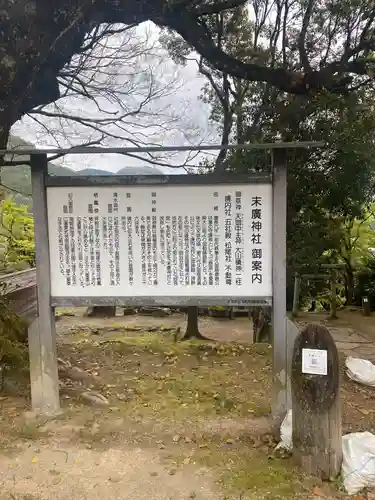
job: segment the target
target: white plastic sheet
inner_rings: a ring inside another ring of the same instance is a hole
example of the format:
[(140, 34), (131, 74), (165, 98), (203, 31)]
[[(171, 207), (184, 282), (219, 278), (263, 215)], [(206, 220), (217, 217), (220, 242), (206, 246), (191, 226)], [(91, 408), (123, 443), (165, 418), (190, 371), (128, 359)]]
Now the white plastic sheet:
[[(359, 432), (345, 435), (342, 439), (343, 455), (343, 460), (341, 473), (345, 489), (350, 496), (356, 494), (366, 487), (375, 487), (375, 435), (369, 432)], [(281, 449), (289, 452), (292, 451), (292, 410), (289, 410), (282, 423), (280, 429), (281, 440), (275, 449)]]
[(289, 410), (284, 418), (284, 419), (281, 425), (280, 430), (281, 441), (277, 445), (276, 449), (283, 449), (288, 451), (292, 451), (292, 410)]
[(342, 475), (344, 486), (349, 495), (353, 495), (359, 492), (366, 487), (375, 487), (375, 435), (369, 432), (359, 432), (345, 435), (342, 440), (343, 452)]
[(364, 359), (356, 358), (352, 357), (348, 357), (345, 362), (347, 370), (346, 372), (348, 377), (353, 380), (364, 385), (375, 387), (375, 365), (369, 361)]

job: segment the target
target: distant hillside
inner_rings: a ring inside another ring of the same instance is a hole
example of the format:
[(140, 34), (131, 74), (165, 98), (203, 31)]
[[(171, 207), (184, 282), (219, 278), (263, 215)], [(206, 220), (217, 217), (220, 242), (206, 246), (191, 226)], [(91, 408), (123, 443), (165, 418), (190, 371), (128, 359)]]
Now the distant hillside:
[(78, 171), (75, 171), (73, 175), (81, 176), (98, 175), (112, 175), (112, 173), (107, 171), (98, 169), (90, 168), (86, 168)]
[[(9, 188), (8, 192), (13, 194), (17, 202), (21, 204), (30, 204), (31, 188), (31, 174), (29, 165), (21, 165), (12, 167), (0, 167), (1, 184)], [(77, 171), (49, 162), (48, 169), (50, 175), (66, 176), (103, 175), (112, 175), (112, 173), (101, 169), (87, 168)], [(116, 173), (120, 175), (151, 175), (164, 174), (158, 168), (150, 166), (129, 166), (121, 169)], [(34, 149), (34, 146), (28, 143), (16, 136), (11, 136), (8, 146), (9, 149), (14, 149), (15, 154), (6, 158), (8, 160), (28, 160), (28, 156), (16, 154), (17, 149), (23, 148)], [(14, 191), (16, 191), (23, 194), (15, 194)]]
[[(9, 187), (9, 192), (18, 191), (25, 196), (17, 195), (15, 197), (18, 203), (29, 203), (28, 198), (31, 194), (31, 176), (30, 167), (27, 165), (18, 165), (16, 166), (0, 167), (1, 182), (3, 185)], [(61, 176), (68, 175), (75, 175), (74, 171), (70, 169), (53, 163), (49, 163), (48, 168), (50, 175), (57, 175)], [(34, 146), (24, 141), (20, 138), (15, 136), (11, 136), (7, 147), (16, 150), (20, 148), (34, 148)], [(12, 158), (10, 155), (5, 159), (19, 161), (23, 159), (28, 159), (28, 157), (20, 155), (14, 154)]]

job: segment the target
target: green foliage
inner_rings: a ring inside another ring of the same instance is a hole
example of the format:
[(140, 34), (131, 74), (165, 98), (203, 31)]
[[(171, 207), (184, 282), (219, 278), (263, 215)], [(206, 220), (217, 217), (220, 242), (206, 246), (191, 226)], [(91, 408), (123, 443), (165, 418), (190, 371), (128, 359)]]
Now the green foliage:
[[(288, 95), (261, 82), (245, 82), (218, 71), (203, 59), (199, 70), (207, 78), (201, 98), (211, 106), (211, 120), (222, 130), (222, 143), (227, 143), (229, 137), (235, 137), (238, 142), (311, 141), (325, 140), (327, 147), (319, 149), (297, 149), (288, 152), (288, 217), (287, 221), (288, 241), (288, 290), (293, 291), (292, 272), (301, 266), (308, 266), (311, 273), (323, 262), (345, 262), (345, 294), (349, 302), (353, 294), (354, 269), (363, 264), (372, 245), (367, 207), (373, 203), (375, 195), (375, 116), (373, 112), (374, 89), (359, 84), (349, 93), (336, 95), (321, 89), (306, 95)], [(263, 2), (250, 4), (249, 9), (239, 8), (205, 17), (205, 27), (211, 38), (228, 53), (245, 61), (292, 69), (301, 68), (300, 31), (292, 18), (281, 30)], [(360, 19), (362, 6), (349, 0), (343, 4), (315, 5), (311, 14), (305, 18), (309, 26), (304, 43), (307, 60), (313, 65), (324, 51), (326, 60), (334, 59), (336, 42), (350, 12), (353, 17)], [(271, 163), (270, 153), (261, 149), (224, 154), (226, 170), (242, 173), (269, 170)], [(169, 32), (162, 41), (176, 60), (183, 63), (190, 54), (188, 44)], [(320, 295), (322, 300), (329, 292), (321, 282), (315, 286), (314, 295)], [(293, 10), (298, 16), (307, 7), (298, 1)], [(209, 164), (202, 164), (202, 169), (219, 167), (217, 160)], [(279, 21), (283, 23), (289, 14), (281, 10), (276, 16), (287, 16)]]
[(373, 227), (375, 220), (374, 214), (375, 206), (370, 210), (363, 210), (363, 214), (361, 218), (354, 217), (338, 218), (335, 222), (337, 226), (336, 231), (338, 242), (337, 247), (333, 251), (343, 263), (353, 268), (357, 268), (363, 266), (372, 255), (372, 251), (375, 247), (375, 233)]
[[(31, 204), (31, 174), (30, 167), (26, 165), (19, 165), (15, 167), (11, 166), (11, 167), (4, 166), (0, 168), (0, 172), (1, 182), (7, 192), (13, 194), (15, 197), (16, 201), (22, 204)], [(50, 163), (48, 169), (50, 175), (60, 175), (58, 176), (74, 175), (74, 171), (67, 168), (56, 165)]]
[(10, 197), (0, 204), (0, 271), (12, 271), (22, 268), (35, 266), (34, 226), (33, 217), (29, 214), (27, 205), (17, 205)]
[(27, 360), (27, 325), (26, 321), (16, 315), (8, 306), (4, 300), (0, 300), (0, 366), (6, 366), (10, 368), (17, 368), (20, 366), (24, 366)]
[(363, 296), (368, 296), (371, 307), (374, 311), (375, 307), (375, 257), (371, 255), (366, 261), (363, 266), (356, 274), (355, 288), (354, 290), (355, 300), (356, 304), (360, 306)]

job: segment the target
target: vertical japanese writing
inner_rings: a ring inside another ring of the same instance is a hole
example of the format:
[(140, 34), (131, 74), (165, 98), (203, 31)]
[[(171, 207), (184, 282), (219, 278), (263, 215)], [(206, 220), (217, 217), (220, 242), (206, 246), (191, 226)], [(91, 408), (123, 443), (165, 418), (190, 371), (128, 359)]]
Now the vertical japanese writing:
[[(114, 249), (114, 234), (113, 217), (109, 215), (107, 219), (108, 235), (108, 244), (109, 266), (109, 282), (110, 286), (115, 286), (115, 272)], [(113, 213), (113, 205), (108, 203), (108, 209), (109, 213)]]
[(152, 286), (153, 282), (153, 267), (152, 244), (152, 239), (151, 220), (151, 216), (147, 216), (146, 219), (146, 247), (147, 269), (147, 284)]
[(119, 208), (118, 193), (114, 191), (113, 196), (113, 209), (114, 215), (113, 219), (114, 227), (113, 231), (114, 239), (114, 253), (115, 275), (115, 286), (119, 286), (121, 282), (120, 263), (120, 242), (119, 219), (118, 212)]
[(208, 231), (207, 229), (208, 237), (208, 250), (207, 254), (208, 264), (208, 282), (211, 287), (214, 283), (213, 273), (214, 265), (214, 252), (213, 235), (214, 237), (213, 230), (213, 216), (208, 216)]
[(105, 251), (108, 251), (108, 229), (107, 218), (108, 217), (104, 216), (102, 218), (102, 227), (103, 243), (103, 247)]
[(170, 285), (172, 284), (172, 246), (171, 241), (172, 237), (171, 232), (171, 218), (170, 216), (166, 216), (166, 227), (165, 231), (166, 249), (166, 268), (167, 284)]
[(178, 285), (178, 247), (177, 226), (177, 216), (172, 216), (172, 267), (173, 285)]
[(77, 241), (78, 257), (79, 279), (80, 285), (82, 288), (85, 286), (84, 273), (84, 260), (83, 245), (82, 224), (82, 219), (79, 215), (77, 218)]
[(201, 218), (200, 216), (196, 216), (196, 274), (197, 280), (196, 284), (198, 285), (202, 285), (202, 239)]
[(190, 216), (190, 284), (195, 286), (196, 282), (196, 249), (195, 226), (195, 218), (194, 216)]
[(226, 195), (225, 197), (224, 210), (225, 218), (224, 222), (225, 226), (224, 252), (225, 262), (225, 283), (228, 285), (232, 285), (233, 277), (232, 261), (233, 257), (232, 238), (232, 195)]
[(102, 273), (101, 252), (100, 229), (100, 220), (98, 215), (97, 214), (94, 218), (95, 243), (95, 251), (96, 273), (96, 283), (97, 287), (102, 285)]
[(153, 285), (157, 285), (158, 283), (158, 272), (157, 251), (157, 219), (156, 215), (152, 215), (152, 245), (153, 267)]
[(243, 211), (242, 194), (239, 190), (235, 194), (235, 208), (236, 212), (235, 219), (235, 262), (236, 284), (237, 286), (241, 286), (243, 284), (244, 262), (244, 234), (243, 215)]
[(142, 284), (147, 284), (146, 260), (146, 236), (145, 217), (141, 215), (140, 220), (140, 233), (141, 255), (141, 268)]
[(99, 213), (99, 195), (96, 191), (94, 194), (94, 203), (93, 201), (94, 209), (94, 213), (97, 214)]
[(73, 214), (74, 210), (73, 197), (73, 193), (68, 193), (68, 212), (69, 214)]
[(252, 253), (252, 283), (256, 283), (261, 284), (263, 279), (262, 272), (262, 236), (261, 232), (262, 228), (262, 198), (259, 196), (253, 196), (251, 204), (251, 243), (253, 244)]
[(160, 244), (160, 261), (162, 265), (165, 265), (165, 218), (164, 216), (160, 216), (159, 224)]
[(75, 230), (74, 221), (74, 217), (69, 217), (69, 232), (70, 240), (71, 270), (71, 277), (72, 285), (76, 285), (77, 283), (77, 264), (76, 245)]
[[(238, 296), (245, 295), (245, 290), (252, 282), (254, 296), (267, 295), (270, 280), (268, 275), (269, 237), (268, 187), (237, 186), (233, 185), (210, 188), (207, 196), (207, 186), (198, 189), (192, 203), (182, 187), (171, 187), (171, 196), (164, 196), (165, 188), (141, 186), (134, 187), (114, 186), (102, 186), (80, 191), (70, 188), (66, 190), (64, 196), (49, 212), (49, 227), (55, 244), (52, 261), (54, 273), (58, 272), (61, 285), (65, 287), (65, 295), (79, 295), (79, 288), (85, 289), (83, 296), (93, 294), (111, 296), (127, 285), (133, 286), (133, 295), (153, 296), (154, 291), (149, 287), (158, 287), (154, 294), (163, 296), (166, 287), (179, 287), (182, 295), (207, 295)], [(180, 295), (177, 289), (172, 294)], [(100, 293), (98, 287), (104, 288)]]
[[(127, 192), (126, 195), (126, 213), (128, 214), (121, 217), (121, 223), (123, 231), (127, 233), (127, 249), (128, 257), (127, 255), (128, 267), (128, 284), (132, 286), (134, 283), (134, 260), (133, 237), (133, 216), (131, 215), (132, 211), (131, 193)], [(139, 232), (139, 222), (138, 218), (134, 218), (135, 226), (135, 232), (138, 236)]]
[(207, 216), (202, 216), (202, 277), (203, 277), (202, 281), (204, 286), (207, 286), (208, 282), (208, 241), (207, 220)]
[(88, 226), (88, 222), (87, 217), (83, 217), (82, 232), (83, 240), (84, 270), (84, 286), (86, 287), (90, 285), (90, 262), (89, 257), (90, 259), (89, 250), (89, 243)]
[(184, 270), (185, 266), (184, 253), (184, 221), (182, 216), (178, 216), (178, 259), (179, 281), (179, 285), (184, 285), (185, 283), (185, 275)]
[(152, 284), (157, 285), (159, 280), (158, 273), (158, 247), (157, 249), (158, 242), (156, 233), (157, 231), (157, 220), (156, 211), (157, 213), (156, 193), (152, 192), (151, 195), (151, 210), (152, 214), (151, 221), (151, 228), (152, 250)]
[(184, 267), (184, 281), (185, 285), (189, 285), (190, 260), (190, 233), (189, 228), (190, 230), (189, 217), (185, 215), (184, 220), (184, 250), (185, 254)]
[(219, 259), (220, 243), (219, 245), (220, 240), (219, 231), (220, 231), (219, 220), (219, 216), (215, 215), (213, 219), (214, 220), (213, 224), (214, 232), (214, 280), (215, 286), (221, 285), (220, 284), (220, 270)]
[(59, 264), (60, 272), (64, 277), (65, 275), (64, 254), (64, 245), (63, 226), (62, 217), (58, 217), (57, 222), (58, 239), (59, 255)]
[(95, 286), (96, 280), (96, 276), (95, 253), (95, 240), (94, 221), (94, 217), (90, 216), (88, 219), (89, 238), (88, 239), (89, 260), (90, 278), (90, 285)]
[(132, 236), (133, 238), (132, 229), (132, 218), (131, 216), (127, 216), (127, 231), (128, 241), (127, 239), (128, 247), (128, 279), (129, 285), (133, 285), (134, 283), (134, 264), (133, 259), (134, 261), (133, 250), (133, 243)]
[(65, 274), (66, 282), (67, 286), (71, 286), (72, 283), (71, 278), (71, 265), (70, 252), (69, 229), (69, 218), (64, 216), (63, 221), (64, 244), (65, 268)]

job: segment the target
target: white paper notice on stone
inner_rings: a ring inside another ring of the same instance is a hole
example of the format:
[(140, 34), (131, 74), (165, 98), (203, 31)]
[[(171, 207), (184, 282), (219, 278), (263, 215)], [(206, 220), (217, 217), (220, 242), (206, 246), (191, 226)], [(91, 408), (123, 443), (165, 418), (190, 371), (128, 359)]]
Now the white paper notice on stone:
[(302, 350), (302, 373), (306, 374), (319, 375), (327, 375), (327, 351), (322, 349), (312, 349), (306, 348)]

